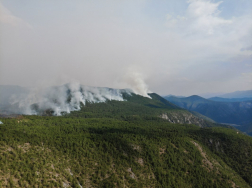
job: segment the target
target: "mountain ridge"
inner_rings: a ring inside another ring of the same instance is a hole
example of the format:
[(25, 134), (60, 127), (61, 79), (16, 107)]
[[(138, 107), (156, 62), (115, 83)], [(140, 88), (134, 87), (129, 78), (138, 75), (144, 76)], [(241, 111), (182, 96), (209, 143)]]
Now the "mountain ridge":
[(210, 100), (218, 102), (243, 102), (246, 101), (244, 102), (248, 101), (252, 101), (252, 97), (238, 98), (227, 98), (215, 97), (211, 97), (213, 98), (208, 98), (208, 100)]
[(228, 98), (251, 98), (252, 96), (252, 90), (248, 90), (244, 91), (237, 91), (233, 92), (220, 95), (219, 95), (215, 97)]
[[(213, 101), (197, 96), (189, 96), (191, 97), (183, 98), (179, 98), (173, 97), (165, 98), (169, 101), (175, 104), (180, 107), (191, 111), (195, 111), (214, 120), (215, 122), (222, 123), (233, 124), (242, 125), (237, 129), (244, 130), (241, 126), (246, 126), (250, 124), (251, 121), (252, 123), (252, 101), (232, 102), (225, 102)], [(249, 134), (251, 134), (251, 132), (249, 131), (245, 131)]]
[[(99, 88), (87, 86), (66, 84), (64, 85), (47, 88), (46, 95), (42, 93), (42, 97), (39, 95), (42, 100), (37, 102), (26, 104), (26, 108), (21, 109), (21, 111), (16, 111), (21, 108), (19, 102), (9, 106), (6, 111), (0, 110), (0, 115), (2, 112), (2, 117), (7, 116), (12, 111), (16, 114), (27, 114), (48, 115), (66, 115), (70, 113), (78, 116), (85, 111), (85, 117), (103, 117), (99, 112), (103, 109), (101, 113), (106, 114), (111, 118), (110, 112), (106, 112), (105, 108), (109, 108), (114, 112), (114, 116), (125, 116), (126, 113), (129, 116), (137, 115), (138, 117), (146, 115), (158, 118), (163, 118), (172, 123), (186, 123), (195, 124), (202, 127), (214, 125), (214, 121), (211, 120), (198, 114), (193, 114), (188, 111), (182, 109), (155, 93), (149, 93), (150, 98), (135, 94), (131, 90), (121, 89), (105, 88), (101, 87)], [(86, 109), (92, 109), (93, 113), (86, 112)], [(120, 112), (114, 110), (116, 107)], [(96, 103), (102, 103), (100, 104), (94, 104)], [(131, 110), (135, 108), (136, 110)], [(9, 111), (9, 113), (4, 113)]]
[[(40, 115), (22, 115), (10, 117), (0, 117), (1, 122), (0, 127), (0, 186), (5, 187), (108, 187), (114, 188), (127, 187), (227, 187), (251, 187), (252, 163), (252, 138), (245, 135), (230, 126), (219, 124), (205, 120), (201, 115), (194, 112), (190, 112), (175, 105), (155, 93), (150, 93), (150, 99), (133, 93), (122, 92), (123, 100), (106, 100), (102, 102), (96, 102), (92, 100), (81, 103), (79, 109), (64, 113), (57, 117), (51, 108), (46, 110)], [(68, 103), (74, 102), (71, 95), (77, 93), (69, 92), (66, 98)], [(194, 95), (191, 100), (201, 99)]]

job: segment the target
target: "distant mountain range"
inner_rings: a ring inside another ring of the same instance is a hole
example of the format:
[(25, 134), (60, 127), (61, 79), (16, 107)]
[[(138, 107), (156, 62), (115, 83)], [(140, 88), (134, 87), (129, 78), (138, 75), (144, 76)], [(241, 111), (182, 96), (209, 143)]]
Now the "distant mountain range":
[(216, 97), (225, 98), (252, 98), (252, 90), (247, 90), (243, 91), (237, 91), (229, 93), (209, 93), (197, 94), (200, 96), (207, 99), (210, 98)]
[(223, 95), (219, 95), (216, 97), (227, 98), (252, 98), (252, 90), (249, 90), (245, 91), (236, 91), (231, 93), (221, 94)]
[[(248, 134), (252, 135), (250, 125), (252, 125), (252, 100), (246, 101), (237, 102), (233, 102), (213, 101), (214, 100), (221, 100), (221, 98), (215, 98), (211, 100), (203, 98), (199, 96), (195, 95), (192, 96), (184, 98), (172, 97), (164, 97), (165, 99), (182, 108), (186, 109), (190, 111), (195, 111), (201, 114), (210, 118), (219, 123), (223, 123), (235, 125), (241, 125), (236, 127), (237, 128), (248, 133)], [(246, 129), (244, 128), (247, 127)]]
[(215, 97), (211, 97), (213, 98), (208, 98), (208, 100), (220, 102), (239, 102), (248, 101), (252, 101), (252, 97), (246, 98), (227, 98)]

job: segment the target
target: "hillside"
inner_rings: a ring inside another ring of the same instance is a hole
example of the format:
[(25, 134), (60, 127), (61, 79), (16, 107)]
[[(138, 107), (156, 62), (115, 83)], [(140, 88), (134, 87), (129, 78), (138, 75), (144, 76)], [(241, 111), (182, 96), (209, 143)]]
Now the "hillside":
[(51, 187), (93, 187), (252, 187), (251, 172), (252, 138), (239, 134), (234, 130), (219, 127), (203, 129), (193, 125), (172, 124), (162, 119), (134, 119), (122, 120), (114, 118), (105, 118), (59, 117), (21, 116), (17, 118), (0, 119), (4, 122), (0, 126), (0, 140), (1, 144), (0, 151), (0, 180), (2, 187), (40, 187), (44, 186)]
[[(69, 83), (59, 86), (49, 87), (41, 89), (31, 89), (25, 97), (21, 91), (21, 96), (14, 92), (4, 96), (5, 101), (9, 101), (13, 98), (19, 99), (11, 103), (0, 109), (0, 116), (7, 116), (13, 114), (40, 115), (57, 115), (68, 114), (72, 111), (71, 116), (79, 117), (79, 116), (92, 118), (103, 117), (108, 117), (112, 118), (115, 116), (122, 118), (126, 116), (130, 116), (136, 118), (140, 115), (144, 115), (149, 117), (152, 116), (153, 118), (162, 117), (168, 121), (174, 123), (185, 123), (194, 124), (203, 127), (208, 126), (212, 126), (212, 122), (207, 121), (202, 119), (202, 115), (197, 114), (193, 114), (169, 102), (155, 93), (149, 94), (150, 97), (145, 97), (134, 94), (130, 89), (117, 89), (101, 87), (95, 87), (85, 86), (74, 83)], [(27, 91), (24, 87), (21, 89)], [(14, 87), (9, 86), (8, 88), (12, 88)], [(8, 89), (4, 92), (7, 93)]]
[[(219, 123), (235, 124), (240, 125), (242, 125), (237, 127), (238, 129), (243, 130), (241, 126), (246, 126), (252, 122), (252, 101), (234, 102), (221, 102), (213, 101), (194, 95), (194, 96), (183, 98), (170, 97), (166, 98), (169, 101), (175, 104), (180, 107), (191, 111), (195, 111), (201, 114), (210, 118)], [(249, 133), (251, 132), (247, 131), (245, 132)]]
[(66, 116), (75, 117), (97, 118), (103, 118), (103, 117), (107, 118), (130, 119), (143, 119), (147, 118), (156, 119), (161, 117), (171, 123), (188, 124), (194, 124), (201, 127), (205, 127), (216, 126), (214, 122), (210, 119), (202, 118), (202, 115), (198, 114), (194, 114), (175, 105), (169, 102), (160, 96), (154, 93), (148, 95), (152, 98), (143, 97), (132, 93), (130, 95), (124, 92), (123, 97), (126, 101), (108, 101), (105, 103), (86, 103), (85, 108), (84, 106), (78, 111), (74, 111), (70, 114), (66, 114)]
[(238, 131), (203, 119), (191, 113), (172, 104), (155, 93), (149, 94), (152, 99), (126, 92), (122, 96), (124, 101), (108, 100), (99, 103), (87, 102), (77, 110), (57, 116), (51, 116), (55, 113), (50, 109), (43, 112), (40, 116), (34, 115), (30, 116), (10, 115), (1, 117), (0, 132), (0, 186), (6, 187), (130, 187), (251, 187), (252, 166), (250, 162), (252, 158), (252, 138), (242, 134)]

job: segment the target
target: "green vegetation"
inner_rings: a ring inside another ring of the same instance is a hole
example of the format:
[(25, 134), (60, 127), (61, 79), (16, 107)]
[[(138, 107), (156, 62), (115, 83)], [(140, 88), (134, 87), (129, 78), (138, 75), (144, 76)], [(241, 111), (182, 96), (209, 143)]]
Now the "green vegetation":
[(124, 120), (138, 120), (142, 119), (147, 120), (158, 120), (163, 114), (163, 118), (170, 117), (166, 120), (173, 123), (185, 123), (194, 124), (203, 127), (216, 126), (216, 124), (211, 121), (206, 121), (202, 119), (202, 115), (195, 114), (194, 115), (186, 110), (180, 108), (154, 93), (150, 94), (152, 99), (133, 94), (129, 95), (125, 93), (124, 96), (125, 101), (109, 101), (105, 103), (88, 103), (82, 107), (80, 111), (75, 111), (70, 114), (66, 114), (66, 116), (74, 117), (97, 118), (110, 118)]
[[(0, 128), (0, 187), (81, 187), (137, 187), (252, 187), (252, 170), (252, 138), (241, 134), (237, 130), (220, 127), (213, 123), (195, 120), (195, 116), (164, 101), (158, 96), (152, 100), (137, 96), (128, 97), (128, 101), (120, 102), (116, 101), (94, 104), (88, 104), (80, 110), (60, 117), (44, 116), (21, 116), (13, 118), (2, 118)], [(185, 117), (192, 119), (188, 119), (200, 123), (204, 123), (199, 125), (171, 123), (159, 115), (164, 114), (178, 118), (182, 122)]]

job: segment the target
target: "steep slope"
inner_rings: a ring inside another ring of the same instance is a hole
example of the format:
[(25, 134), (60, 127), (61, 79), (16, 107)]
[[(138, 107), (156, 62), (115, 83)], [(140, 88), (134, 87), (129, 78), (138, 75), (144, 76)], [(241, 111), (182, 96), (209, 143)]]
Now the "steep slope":
[[(252, 139), (234, 129), (222, 128), (216, 124), (197, 117), (191, 113), (169, 102), (155, 93), (149, 94), (149, 98), (125, 91), (121, 91), (122, 101), (106, 99), (102, 102), (86, 101), (80, 104), (80, 108), (69, 113), (65, 112), (56, 117), (52, 108), (41, 112), (43, 116), (2, 116), (0, 127), (0, 187), (124, 187), (252, 187), (250, 179), (252, 175), (251, 169), (252, 151)], [(67, 103), (72, 103), (72, 97), (68, 97)], [(244, 145), (243, 149), (239, 144)], [(246, 164), (246, 169), (242, 171)]]
[(245, 187), (252, 187), (251, 180), (252, 138), (239, 134), (234, 130), (223, 128), (201, 128), (191, 125), (172, 124), (162, 119), (156, 120), (151, 119), (147, 120), (140, 119), (123, 120), (112, 118), (81, 118), (66, 116), (56, 117), (42, 116), (21, 116), (17, 118), (0, 119), (4, 122), (0, 126), (0, 181), (1, 187), (80, 187), (129, 187)]
[[(11, 114), (23, 114), (30, 115), (34, 114), (39, 115), (58, 115), (68, 114), (72, 111), (71, 116), (84, 117), (101, 117), (142, 118), (149, 117), (156, 118), (161, 117), (172, 123), (183, 123), (194, 124), (202, 127), (207, 126), (213, 126), (212, 123), (202, 119), (202, 116), (195, 114), (195, 115), (174, 105), (155, 93), (149, 94), (150, 97), (145, 97), (134, 94), (130, 89), (120, 89), (104, 88), (85, 86), (74, 83), (64, 85), (32, 90), (25, 96), (16, 96), (20, 99), (13, 103), (9, 104), (9, 106), (0, 109), (0, 116), (7, 116)], [(9, 97), (12, 97), (14, 93), (10, 93)]]
[(195, 114), (195, 115), (186, 110), (182, 109), (179, 107), (169, 102), (160, 96), (154, 93), (148, 95), (152, 98), (143, 97), (132, 93), (131, 94), (127, 93), (123, 93), (124, 101), (107, 101), (103, 103), (86, 103), (84, 107), (84, 104), (79, 111), (74, 111), (71, 113), (65, 115), (72, 117), (81, 117), (92, 118), (96, 117), (102, 118), (106, 117), (106, 118), (129, 119), (159, 119), (160, 117), (172, 123), (177, 123), (182, 124), (184, 123), (189, 124), (193, 124), (197, 125), (201, 127), (216, 126), (214, 122), (203, 119), (202, 116)]

